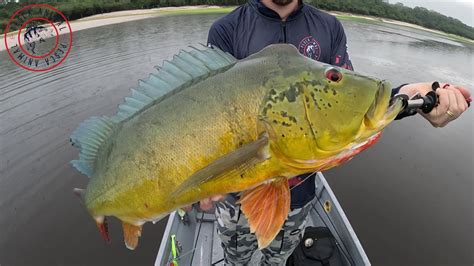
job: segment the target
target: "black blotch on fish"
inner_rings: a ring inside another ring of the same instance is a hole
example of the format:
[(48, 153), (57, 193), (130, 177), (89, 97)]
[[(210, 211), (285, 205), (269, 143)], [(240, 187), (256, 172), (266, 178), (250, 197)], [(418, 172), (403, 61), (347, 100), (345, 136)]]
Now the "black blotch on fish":
[(328, 103), (328, 107), (332, 108), (330, 107), (332, 107), (331, 103)]
[(292, 125), (283, 121), (281, 124), (284, 126), (289, 127)]
[(324, 88), (324, 92), (327, 93), (329, 92), (329, 87), (327, 84)]
[(293, 116), (289, 116), (289, 118), (288, 116), (289, 120), (295, 123), (297, 123), (297, 121), (295, 117)]
[(296, 87), (296, 85), (291, 85), (289, 89), (285, 91), (285, 95), (289, 103), (290, 102), (295, 102), (298, 95), (299, 95), (299, 91)]
[(281, 111), (280, 113), (282, 117), (288, 117), (288, 113), (284, 111)]
[(263, 108), (263, 114), (266, 115), (267, 115), (268, 109), (272, 109), (273, 106), (269, 103), (267, 103), (266, 107)]
[(271, 121), (275, 124), (278, 124), (278, 121), (276, 120)]
[(337, 95), (337, 91), (333, 89), (331, 89), (332, 92), (334, 96)]

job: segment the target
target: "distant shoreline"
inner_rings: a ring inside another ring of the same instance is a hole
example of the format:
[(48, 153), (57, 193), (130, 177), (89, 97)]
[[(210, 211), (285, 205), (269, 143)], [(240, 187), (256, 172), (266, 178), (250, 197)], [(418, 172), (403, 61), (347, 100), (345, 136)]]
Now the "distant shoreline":
[(467, 38), (453, 34), (437, 30), (431, 29), (418, 25), (406, 22), (395, 20), (385, 18), (368, 16), (349, 13), (336, 11), (325, 11), (335, 16), (340, 20), (369, 21), (374, 22), (378, 22), (390, 24), (407, 27), (425, 31), (437, 34), (454, 41), (458, 41), (471, 44), (474, 44), (474, 40), (471, 40)]
[[(232, 11), (235, 7), (230, 7), (210, 6), (204, 5), (206, 6), (193, 6), (171, 7), (167, 7), (147, 9), (141, 9), (121, 11), (116, 11), (102, 14), (98, 14), (71, 21), (70, 22), (73, 34), (78, 31), (88, 29), (109, 25), (139, 20), (166, 15), (179, 14), (195, 14), (220, 13), (224, 14)], [(8, 47), (14, 47), (15, 42), (10, 40), (9, 36), (17, 34), (19, 31), (15, 31), (8, 33), (7, 38)], [(0, 51), (6, 50), (4, 39), (4, 34), (1, 34)]]
[[(167, 7), (159, 8), (118, 11), (107, 13), (94, 15), (76, 20), (70, 21), (71, 26), (73, 33), (82, 30), (120, 23), (145, 19), (159, 16), (177, 14), (188, 14), (227, 13), (236, 8), (235, 6), (231, 7), (213, 6), (183, 6), (181, 7)], [(379, 22), (408, 27), (435, 33), (452, 40), (472, 44), (474, 44), (474, 41), (460, 36), (426, 28), (418, 25), (382, 18), (339, 12), (326, 11), (341, 20), (348, 20), (374, 22)], [(2, 40), (0, 43), (0, 51), (6, 50), (4, 40), (4, 34), (0, 35)], [(13, 42), (8, 43), (9, 48), (14, 46)], [(17, 31), (7, 34), (10, 36), (17, 33)]]

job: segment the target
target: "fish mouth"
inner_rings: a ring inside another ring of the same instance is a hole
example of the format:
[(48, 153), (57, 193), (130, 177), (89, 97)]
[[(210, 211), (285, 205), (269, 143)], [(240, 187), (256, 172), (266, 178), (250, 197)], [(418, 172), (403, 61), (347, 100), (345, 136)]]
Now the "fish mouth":
[(378, 85), (378, 89), (375, 96), (374, 100), (372, 104), (369, 108), (365, 116), (364, 122), (367, 128), (381, 130), (392, 121), (395, 119), (402, 109), (402, 102), (399, 98), (391, 102), (391, 97), (392, 89), (390, 83), (386, 81), (380, 81)]

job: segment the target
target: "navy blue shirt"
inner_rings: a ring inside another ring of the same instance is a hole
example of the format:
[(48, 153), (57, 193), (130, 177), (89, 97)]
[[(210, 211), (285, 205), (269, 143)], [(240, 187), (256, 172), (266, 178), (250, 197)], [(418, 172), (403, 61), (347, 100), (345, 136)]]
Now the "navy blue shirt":
[[(299, 8), (288, 17), (286, 21), (282, 21), (278, 14), (265, 6), (258, 0), (250, 0), (247, 4), (238, 7), (234, 11), (214, 22), (210, 29), (208, 37), (208, 44), (215, 46), (239, 59), (244, 58), (259, 51), (270, 44), (279, 43), (288, 43), (296, 46), (301, 54), (318, 61), (346, 68), (352, 70), (352, 65), (347, 52), (346, 37), (342, 25), (335, 17), (301, 2)], [(302, 183), (291, 190), (291, 208), (300, 208), (313, 199), (315, 195), (315, 175), (306, 174), (295, 178)]]

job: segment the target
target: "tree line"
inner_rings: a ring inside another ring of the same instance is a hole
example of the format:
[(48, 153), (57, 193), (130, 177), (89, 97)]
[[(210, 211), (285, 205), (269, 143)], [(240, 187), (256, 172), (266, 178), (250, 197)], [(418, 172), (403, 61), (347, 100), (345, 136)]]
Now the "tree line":
[[(386, 3), (381, 0), (306, 0), (305, 2), (323, 10), (347, 12), (356, 14), (367, 15), (391, 19), (416, 24), (424, 27), (458, 35), (474, 40), (474, 28), (469, 26), (454, 18), (445, 16), (437, 12), (420, 7), (411, 8), (399, 3), (395, 4), (390, 4)], [(70, 20), (78, 19), (83, 17), (115, 11), (173, 6), (194, 5), (238, 5), (246, 3), (248, 0), (140, 0), (116, 0), (112, 1), (100, 0), (46, 0), (40, 2), (50, 4), (58, 9)], [(11, 15), (17, 10), (23, 6), (33, 3), (37, 3), (40, 1), (28, 0), (20, 0), (20, 3), (11, 2), (7, 3), (3, 2), (3, 6), (0, 11), (0, 28), (4, 30)], [(21, 21), (17, 19), (11, 23), (10, 30), (17, 30)], [(37, 14), (53, 19), (59, 19), (57, 14), (48, 12), (47, 14)]]

